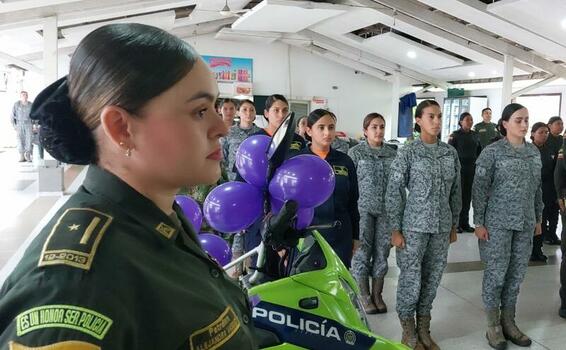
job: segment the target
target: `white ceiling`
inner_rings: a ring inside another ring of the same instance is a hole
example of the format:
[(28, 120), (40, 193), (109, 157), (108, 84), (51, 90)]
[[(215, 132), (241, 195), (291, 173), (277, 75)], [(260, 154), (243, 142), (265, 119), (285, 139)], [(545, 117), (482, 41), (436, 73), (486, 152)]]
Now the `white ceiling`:
[[(325, 2), (283, 0), (264, 0), (251, 10), (241, 11), (251, 0), (228, 0), (232, 14), (225, 16), (220, 13), (227, 0), (89, 0), (19, 0), (0, 3), (0, 63), (34, 62), (41, 58), (43, 39), (38, 31), (42, 29), (42, 18), (47, 14), (56, 15), (63, 39), (58, 40), (61, 54), (68, 55), (86, 34), (101, 25), (115, 21), (139, 22), (158, 26), (184, 38), (209, 33), (219, 40), (249, 42), (264, 45), (277, 41), (288, 43), (291, 35), (301, 39), (297, 46), (328, 59), (386, 80), (394, 72), (400, 72), (406, 77), (435, 85), (448, 81), (502, 77), (503, 55), (510, 49), (522, 51), (523, 57), (515, 63), (514, 75), (539, 71), (551, 71), (566, 78), (566, 68), (550, 60), (566, 60), (566, 0), (503, 0), (487, 5), (478, 0), (336, 0)], [(351, 33), (378, 23), (391, 28), (382, 33), (365, 39)], [(173, 9), (194, 7), (189, 17), (177, 18)], [(456, 17), (470, 24), (464, 27), (451, 16)], [(464, 35), (459, 28), (471, 31), (473, 35)], [(408, 57), (408, 52), (414, 52), (415, 58)], [(429, 6), (440, 11), (429, 12)], [(483, 42), (487, 35), (492, 42)], [(494, 40), (502, 45), (493, 45)]]

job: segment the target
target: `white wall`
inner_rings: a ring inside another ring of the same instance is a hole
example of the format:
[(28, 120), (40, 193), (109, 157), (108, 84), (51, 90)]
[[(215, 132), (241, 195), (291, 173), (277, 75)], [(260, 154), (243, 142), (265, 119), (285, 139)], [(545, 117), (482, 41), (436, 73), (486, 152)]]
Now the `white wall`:
[[(355, 74), (354, 70), (304, 51), (299, 48), (293, 47), (280, 43), (274, 43), (267, 45), (216, 40), (211, 36), (202, 36), (186, 40), (201, 54), (235, 57), (253, 58), (253, 78), (254, 94), (265, 95), (280, 93), (290, 98), (320, 96), (328, 98), (328, 107), (338, 116), (338, 130), (342, 130), (354, 137), (362, 136), (362, 120), (369, 112), (379, 112), (389, 119), (391, 108), (391, 83), (363, 74)], [(387, 140), (391, 137), (386, 135)]]

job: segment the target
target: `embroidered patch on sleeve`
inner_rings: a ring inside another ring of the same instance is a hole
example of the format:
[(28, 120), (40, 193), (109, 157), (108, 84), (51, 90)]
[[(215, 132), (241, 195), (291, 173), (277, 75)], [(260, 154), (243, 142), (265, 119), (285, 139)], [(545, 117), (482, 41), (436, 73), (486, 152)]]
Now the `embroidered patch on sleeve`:
[(95, 255), (98, 246), (105, 232), (112, 221), (113, 217), (109, 215), (93, 209), (85, 208), (68, 208), (60, 217), (52, 229), (44, 245), (39, 261), (38, 266), (57, 265), (67, 265), (87, 270), (89, 270)]
[(337, 176), (347, 176), (349, 175), (347, 167), (343, 166), (334, 165), (333, 167), (334, 171)]
[(98, 346), (90, 343), (79, 341), (64, 341), (48, 345), (37, 347), (30, 347), (14, 342), (9, 342), (9, 350), (98, 350), (102, 349)]
[(291, 145), (290, 146), (290, 150), (301, 150), (302, 144), (301, 142), (297, 141), (292, 141)]
[(194, 332), (190, 337), (190, 350), (212, 350), (217, 349), (229, 340), (240, 328), (240, 322), (232, 308), (229, 305), (222, 314), (217, 319), (207, 326)]
[(16, 317), (16, 324), (17, 336), (22, 336), (35, 330), (49, 328), (66, 328), (71, 329), (85, 333), (97, 339), (102, 340), (110, 328), (113, 322), (110, 318), (90, 309), (71, 305), (43, 305), (45, 306), (36, 307), (23, 312)]

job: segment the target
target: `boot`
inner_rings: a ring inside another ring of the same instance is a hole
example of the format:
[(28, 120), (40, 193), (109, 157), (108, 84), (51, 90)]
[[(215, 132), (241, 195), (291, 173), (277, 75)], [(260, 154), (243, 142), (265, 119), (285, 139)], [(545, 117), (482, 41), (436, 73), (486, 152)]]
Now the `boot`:
[(376, 314), (378, 311), (370, 295), (369, 288), (369, 281), (367, 277), (364, 277), (360, 279), (362, 281), (358, 280), (358, 285), (360, 289), (360, 294), (361, 292), (360, 298), (362, 302), (362, 305), (366, 314)]
[(497, 350), (505, 350), (507, 347), (507, 343), (503, 335), (502, 329), (500, 324), (499, 311), (496, 307), (493, 309), (487, 309), (486, 314), (488, 323), (488, 327), (486, 335), (489, 345), (493, 348)]
[(419, 342), (423, 345), (426, 350), (441, 350), (432, 338), (431, 339), (430, 332), (430, 324), (431, 318), (430, 314), (425, 316), (417, 316), (417, 330), (418, 338)]
[(387, 311), (387, 307), (383, 300), (382, 295), (383, 288), (384, 284), (384, 279), (383, 277), (381, 278), (372, 278), (372, 295), (373, 303), (375, 304), (376, 308), (376, 313), (380, 314), (382, 313), (386, 313)]
[(26, 160), (24, 154), (20, 154), (20, 157), (19, 162), (25, 162)]
[(405, 345), (412, 349), (417, 350), (425, 350), (425, 349), (418, 339), (415, 327), (415, 318), (403, 319), (400, 318), (400, 322), (402, 327), (402, 338), (401, 342)]
[(532, 342), (530, 338), (518, 329), (515, 323), (515, 307), (509, 308), (501, 308), (501, 324), (504, 337), (509, 340), (517, 346), (526, 347), (530, 346)]
[(33, 162), (32, 161), (31, 153), (30, 152), (26, 152), (25, 151), (24, 156), (25, 161), (29, 162)]

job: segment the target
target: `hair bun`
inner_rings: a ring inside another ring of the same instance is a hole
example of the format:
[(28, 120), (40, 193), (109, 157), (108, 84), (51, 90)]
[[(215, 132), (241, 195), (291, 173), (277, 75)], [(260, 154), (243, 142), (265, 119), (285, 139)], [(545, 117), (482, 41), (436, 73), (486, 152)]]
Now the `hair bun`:
[(96, 162), (96, 146), (92, 132), (72, 108), (68, 90), (67, 77), (63, 77), (50, 85), (39, 94), (32, 105), (30, 114), (30, 118), (39, 122), (40, 126), (40, 141), (45, 150), (49, 153), (56, 159), (64, 163), (85, 165), (91, 164)]

